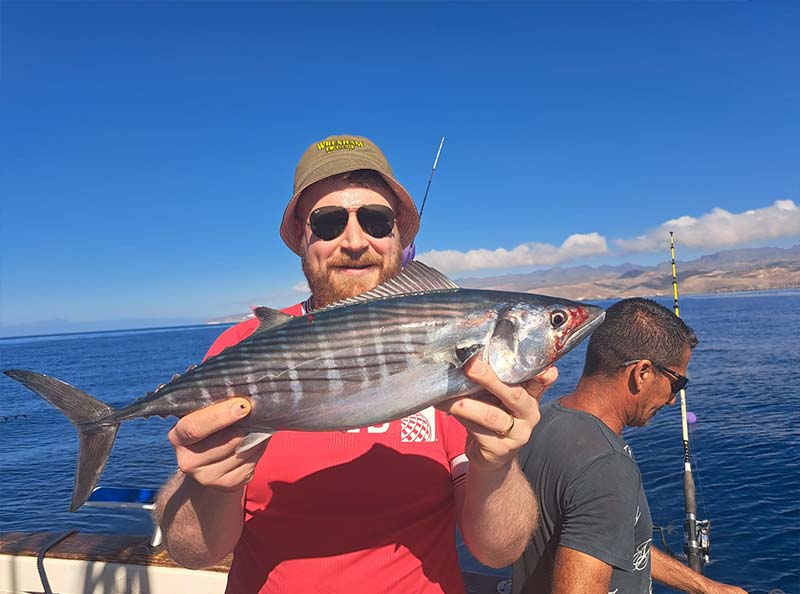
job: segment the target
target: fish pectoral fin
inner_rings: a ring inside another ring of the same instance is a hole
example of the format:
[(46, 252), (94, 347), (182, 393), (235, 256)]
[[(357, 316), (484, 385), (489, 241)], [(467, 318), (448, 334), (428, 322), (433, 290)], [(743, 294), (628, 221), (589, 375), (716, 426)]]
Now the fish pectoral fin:
[(481, 344), (474, 344), (463, 347), (455, 348), (455, 365), (460, 368), (462, 367), (485, 346)]
[(256, 432), (247, 434), (236, 449), (236, 454), (245, 452), (251, 449), (270, 438), (273, 434), (269, 433), (261, 433)]

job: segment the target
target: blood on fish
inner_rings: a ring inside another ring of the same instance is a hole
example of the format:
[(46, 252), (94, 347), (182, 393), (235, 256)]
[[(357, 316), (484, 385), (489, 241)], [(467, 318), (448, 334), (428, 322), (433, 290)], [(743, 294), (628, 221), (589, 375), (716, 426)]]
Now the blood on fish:
[(568, 307), (567, 310), (570, 315), (570, 320), (568, 326), (561, 336), (556, 336), (555, 343), (554, 356), (557, 357), (557, 354), (561, 351), (565, 344), (562, 340), (562, 337), (569, 337), (571, 334), (573, 329), (580, 327), (588, 318), (589, 314), (587, 309), (583, 307)]

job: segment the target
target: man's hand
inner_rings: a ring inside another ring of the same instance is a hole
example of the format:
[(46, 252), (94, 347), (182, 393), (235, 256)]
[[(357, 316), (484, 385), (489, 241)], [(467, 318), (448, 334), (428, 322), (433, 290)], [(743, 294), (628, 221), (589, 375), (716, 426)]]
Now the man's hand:
[(252, 478), (256, 464), (266, 448), (267, 442), (239, 454), (235, 451), (245, 435), (245, 431), (232, 426), (250, 413), (252, 407), (250, 401), (245, 398), (233, 398), (207, 407), (184, 416), (169, 432), (168, 437), (175, 450), (179, 468), (183, 474), (189, 476), (202, 486), (227, 491), (234, 491), (242, 487)]
[(538, 515), (538, 506), (531, 487), (516, 461), (517, 453), (527, 442), (540, 417), (538, 401), (542, 394), (557, 378), (558, 371), (551, 367), (537, 377), (521, 385), (511, 386), (500, 381), (490, 366), (475, 357), (464, 368), (469, 379), (485, 388), (485, 392), (444, 402), (439, 408), (455, 416), (467, 429), (466, 455), (470, 461), (466, 481), (455, 488), (456, 508), (462, 535), (472, 554), (482, 563), (494, 567), (504, 567), (521, 556), (529, 539)]
[[(474, 382), (484, 387), (486, 391), (476, 395), (448, 400), (437, 407), (456, 417), (465, 427), (468, 433), (466, 452), (471, 464), (491, 468), (500, 468), (509, 466), (520, 449), (527, 443), (534, 427), (539, 421), (539, 401), (542, 395), (557, 379), (559, 373), (555, 367), (550, 367), (536, 377), (520, 385), (511, 386), (500, 381), (489, 365), (475, 356), (464, 368), (466, 376)], [(492, 403), (480, 398), (480, 394), (486, 396), (486, 392), (500, 401)]]
[(244, 520), (243, 507), (244, 486), (252, 478), (256, 464), (266, 447), (266, 442), (237, 455), (236, 450), (246, 433), (234, 424), (250, 414), (253, 405), (245, 398), (232, 398), (212, 405), (184, 416), (169, 433), (168, 437), (175, 450), (180, 470), (161, 490), (156, 501), (154, 516), (164, 535), (164, 541), (173, 559), (188, 568), (199, 569), (216, 563), (233, 550), (241, 535)]

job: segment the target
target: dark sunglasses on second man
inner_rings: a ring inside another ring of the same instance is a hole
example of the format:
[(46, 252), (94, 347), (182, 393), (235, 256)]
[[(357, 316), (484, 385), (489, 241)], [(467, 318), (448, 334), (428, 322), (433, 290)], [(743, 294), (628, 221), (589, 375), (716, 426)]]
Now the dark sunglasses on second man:
[[(680, 374), (669, 368), (663, 366), (651, 361), (653, 367), (659, 371), (667, 377), (671, 385), (672, 393), (676, 394), (685, 388), (689, 381), (689, 378)], [(621, 365), (624, 367), (640, 362), (641, 358), (634, 360), (626, 361)]]
[(395, 221), (395, 214), (392, 209), (383, 205), (374, 204), (370, 205), (363, 205), (357, 208), (347, 208), (340, 206), (325, 206), (318, 208), (311, 212), (308, 223), (314, 235), (323, 240), (329, 241), (339, 237), (344, 231), (347, 226), (350, 212), (355, 212), (357, 220), (363, 231), (375, 238), (385, 238), (391, 234)]

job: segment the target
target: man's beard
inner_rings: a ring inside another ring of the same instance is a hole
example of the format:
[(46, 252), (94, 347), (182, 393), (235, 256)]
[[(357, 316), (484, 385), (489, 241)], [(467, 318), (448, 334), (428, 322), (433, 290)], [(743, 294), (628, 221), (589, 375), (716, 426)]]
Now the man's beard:
[[(357, 258), (353, 258), (343, 255), (325, 262), (325, 270), (311, 270), (304, 252), (301, 256), (302, 268), (312, 293), (315, 307), (323, 307), (338, 301), (349, 298), (370, 290), (390, 279), (396, 275), (400, 269), (402, 261), (402, 250), (394, 250), (383, 258), (374, 254), (365, 254)], [(365, 267), (375, 265), (378, 273), (376, 281), (374, 274), (352, 277), (334, 272), (337, 267)]]

